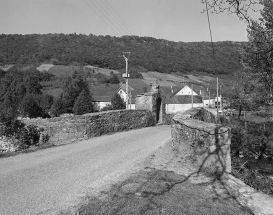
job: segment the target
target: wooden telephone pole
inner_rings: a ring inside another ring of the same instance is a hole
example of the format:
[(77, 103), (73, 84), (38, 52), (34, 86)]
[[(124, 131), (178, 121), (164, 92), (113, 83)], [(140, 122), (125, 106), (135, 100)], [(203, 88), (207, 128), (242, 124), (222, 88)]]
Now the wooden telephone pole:
[(124, 78), (126, 78), (126, 99), (125, 97), (126, 103), (126, 109), (129, 109), (129, 80), (128, 67), (128, 63), (129, 57), (131, 52), (123, 52), (123, 57), (126, 63), (126, 73), (121, 76)]

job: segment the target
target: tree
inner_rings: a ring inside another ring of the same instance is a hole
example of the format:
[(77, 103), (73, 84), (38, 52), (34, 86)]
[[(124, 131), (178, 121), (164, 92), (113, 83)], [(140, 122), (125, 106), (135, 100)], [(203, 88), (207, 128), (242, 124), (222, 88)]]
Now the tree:
[(261, 2), (264, 7), (261, 13), (262, 18), (258, 21), (252, 21), (248, 28), (248, 36), (249, 40), (248, 44), (245, 49), (243, 55), (243, 61), (245, 65), (252, 73), (254, 78), (257, 79), (257, 85), (256, 87), (259, 92), (259, 97), (264, 99), (260, 100), (261, 104), (268, 105), (273, 102), (273, 65), (273, 10), (273, 2), (270, 0), (263, 0)]
[(42, 91), (41, 93), (42, 86), (40, 85), (38, 77), (27, 76), (24, 81), (24, 84), (26, 88), (28, 94), (42, 94)]
[(241, 116), (241, 112), (255, 108), (255, 103), (254, 98), (256, 97), (255, 84), (250, 73), (246, 70), (240, 70), (234, 73), (234, 81), (232, 85), (232, 87), (230, 87), (228, 91), (225, 91), (226, 97), (228, 98), (231, 108), (233, 108), (239, 110), (239, 116), (238, 114), (239, 119)]
[(20, 105), (20, 112), (22, 116), (31, 117), (29, 118), (45, 117), (45, 114), (41, 107), (37, 104), (35, 100), (31, 94), (27, 94), (23, 99)]
[(55, 99), (51, 108), (51, 115), (56, 117), (63, 113), (65, 113), (63, 102), (63, 96), (62, 94)]
[(232, 13), (236, 14), (239, 18), (248, 21), (246, 22), (250, 22), (250, 19), (248, 14), (249, 10), (255, 11), (255, 6), (260, 3), (260, 0), (202, 0), (202, 3), (206, 5), (207, 10), (208, 10), (215, 13), (220, 13), (227, 12), (228, 14)]
[[(208, 10), (215, 12), (223, 12), (228, 11), (237, 14), (240, 18), (245, 20), (248, 22), (248, 26), (247, 31), (249, 40), (242, 54), (242, 61), (244, 66), (252, 76), (252, 80), (256, 80), (256, 101), (259, 101), (260, 105), (264, 105), (267, 107), (273, 103), (273, 60), (272, 62), (273, 54), (273, 0), (227, 0), (223, 1), (219, 0), (208, 0), (208, 4), (206, 0), (201, 1), (208, 6)], [(254, 9), (254, 6), (258, 4), (264, 7), (261, 13), (262, 18), (257, 21), (250, 19), (247, 14), (249, 10)]]
[(125, 103), (118, 93), (115, 93), (111, 99), (111, 105), (113, 110), (125, 109), (126, 108), (126, 104)]
[(93, 109), (92, 98), (90, 94), (89, 90), (85, 89), (84, 88), (77, 98), (75, 103), (73, 109), (74, 114), (79, 115), (80, 115), (93, 112)]

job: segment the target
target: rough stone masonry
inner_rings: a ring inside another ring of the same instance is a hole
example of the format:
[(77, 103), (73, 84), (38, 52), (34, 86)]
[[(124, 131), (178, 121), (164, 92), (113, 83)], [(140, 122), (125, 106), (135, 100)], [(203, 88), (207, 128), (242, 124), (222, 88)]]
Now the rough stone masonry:
[(229, 173), (231, 172), (231, 160), (230, 153), (231, 135), (231, 131), (229, 127), (225, 127), (211, 122), (215, 121), (215, 116), (203, 108), (193, 108), (183, 113), (179, 113), (175, 115), (172, 119), (172, 124), (171, 126), (172, 138), (174, 145), (179, 151), (182, 154), (200, 167), (200, 169), (205, 169), (211, 171), (219, 171)]

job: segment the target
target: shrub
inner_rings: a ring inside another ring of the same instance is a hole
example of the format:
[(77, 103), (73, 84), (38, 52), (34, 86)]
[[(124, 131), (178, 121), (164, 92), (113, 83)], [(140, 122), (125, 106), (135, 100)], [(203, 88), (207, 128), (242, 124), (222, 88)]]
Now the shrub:
[(23, 116), (26, 116), (32, 118), (41, 117), (45, 117), (46, 114), (45, 113), (42, 109), (37, 103), (31, 94), (27, 94), (23, 99), (20, 105), (20, 111)]
[(73, 113), (77, 115), (80, 115), (93, 112), (93, 109), (92, 98), (88, 89), (84, 89), (79, 95), (77, 98), (73, 108)]
[(51, 112), (50, 110), (52, 116), (56, 117), (63, 113), (65, 113), (64, 106), (62, 99), (62, 95), (59, 96), (55, 99), (51, 108)]
[(125, 103), (118, 93), (115, 93), (111, 99), (111, 105), (113, 110), (125, 109), (126, 108), (126, 104)]
[(238, 178), (251, 187), (266, 194), (271, 195), (273, 196), (273, 180), (271, 179), (267, 176), (258, 172), (257, 170), (250, 169), (246, 167), (247, 161), (246, 162), (242, 162), (238, 157), (232, 157), (232, 174), (237, 178)]
[(30, 126), (23, 127), (18, 135), (19, 143), (20, 150), (21, 149), (25, 149), (31, 147), (29, 146), (34, 146), (38, 144), (39, 143), (41, 131), (40, 130), (37, 126), (29, 125)]

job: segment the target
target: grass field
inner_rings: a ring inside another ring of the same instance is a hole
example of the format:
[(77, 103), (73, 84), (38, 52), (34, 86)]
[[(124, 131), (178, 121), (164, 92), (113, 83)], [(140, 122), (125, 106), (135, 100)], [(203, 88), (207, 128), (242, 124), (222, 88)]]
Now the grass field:
[(85, 68), (89, 68), (94, 70), (95, 73), (100, 73), (104, 74), (108, 76), (110, 76), (110, 73), (113, 72), (115, 74), (119, 74), (119, 72), (115, 70), (110, 69), (100, 68), (93, 66), (85, 66)]
[(158, 80), (160, 85), (163, 86), (180, 86), (184, 83), (188, 83), (199, 84), (205, 85), (211, 82), (216, 82), (216, 78), (215, 77), (207, 76), (201, 75), (203, 76), (199, 76), (191, 74), (184, 75), (184, 76), (176, 74), (168, 74), (156, 72), (150, 72), (152, 71), (145, 73), (141, 73), (144, 78), (144, 82), (147, 84), (155, 83), (156, 80)]
[(48, 72), (58, 77), (64, 76), (69, 75), (67, 76), (72, 76), (75, 71), (80, 72), (78, 73), (83, 72), (87, 72), (87, 70), (83, 68), (82, 70), (79, 66), (69, 66), (59, 65), (55, 65), (49, 69)]

